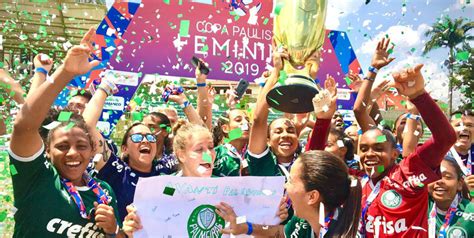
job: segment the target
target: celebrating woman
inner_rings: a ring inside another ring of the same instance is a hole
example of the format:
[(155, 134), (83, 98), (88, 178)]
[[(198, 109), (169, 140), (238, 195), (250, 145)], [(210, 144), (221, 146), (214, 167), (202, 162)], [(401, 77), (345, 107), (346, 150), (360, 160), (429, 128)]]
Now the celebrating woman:
[(322, 151), (310, 151), (304, 153), (296, 160), (290, 173), (290, 177), (285, 186), (288, 195), (291, 200), (295, 214), (285, 226), (285, 231), (286, 237), (317, 237), (321, 238), (326, 237), (356, 237), (361, 208), (360, 204), (361, 194), (361, 186), (357, 179), (348, 174), (348, 168), (341, 158), (339, 158), (328, 152)]
[(15, 228), (14, 237), (37, 237), (94, 236), (123, 237), (124, 235), (120, 230), (120, 220), (116, 218), (118, 214), (115, 202), (116, 198), (112, 190), (107, 183), (92, 178), (85, 172), (94, 151), (94, 144), (86, 125), (80, 116), (64, 112), (58, 117), (59, 125), (50, 130), (47, 140), (44, 145), (38, 130), (50, 107), (57, 96), (74, 76), (83, 74), (98, 65), (97, 61), (88, 62), (92, 49), (91, 40), (94, 35), (95, 29), (90, 29), (82, 40), (81, 45), (72, 47), (68, 52), (63, 63), (52, 76), (54, 83), (43, 83), (30, 94), (16, 119), (9, 149), (11, 166), (17, 172), (12, 176), (15, 200), (15, 206), (18, 210), (15, 215)]
[[(218, 118), (217, 125), (213, 128), (214, 142), (216, 154), (216, 160), (213, 174), (217, 176), (240, 176), (243, 170), (246, 175), (248, 165), (246, 160), (244, 158), (245, 151), (247, 147), (249, 136), (249, 118), (244, 110), (234, 109), (224, 113)], [(223, 140), (225, 144), (219, 145), (215, 143)]]
[(467, 187), (463, 178), (463, 173), (461, 169), (454, 158), (447, 155), (440, 165), (441, 179), (429, 184), (428, 188), (430, 195), (428, 214), (428, 227), (429, 237), (474, 237), (474, 220), (465, 215), (474, 213), (474, 204), (470, 202)]

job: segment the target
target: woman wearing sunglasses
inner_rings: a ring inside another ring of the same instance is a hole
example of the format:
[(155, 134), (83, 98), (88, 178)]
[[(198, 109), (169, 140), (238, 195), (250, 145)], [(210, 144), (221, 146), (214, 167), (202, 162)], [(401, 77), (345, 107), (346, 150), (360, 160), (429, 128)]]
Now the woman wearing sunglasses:
[(90, 131), (81, 117), (75, 114), (63, 114), (61, 121), (56, 127), (50, 130), (47, 138), (44, 143), (39, 133), (39, 129), (56, 97), (75, 76), (84, 74), (94, 67), (98, 65), (97, 61), (88, 62), (92, 48), (91, 43), (95, 30), (91, 28), (82, 40), (81, 45), (72, 47), (68, 52), (63, 64), (56, 71), (52, 76), (54, 83), (44, 82), (30, 93), (16, 118), (9, 150), (16, 209), (14, 237), (122, 237), (126, 236), (120, 231), (120, 220), (116, 219), (117, 211), (114, 193), (108, 184), (97, 179), (91, 178), (86, 172), (87, 166), (94, 153), (95, 145), (90, 135)]
[(114, 94), (117, 90), (114, 90), (115, 86), (109, 79), (103, 78), (101, 83), (84, 111), (83, 116), (89, 127), (93, 138), (98, 147), (94, 159), (94, 172), (96, 177), (109, 183), (118, 197), (117, 202), (118, 204), (119, 216), (122, 222), (127, 213), (126, 206), (133, 202), (136, 185), (140, 177), (147, 177), (160, 175), (163, 169), (154, 158), (157, 150), (156, 143), (156, 137), (149, 127), (141, 123), (136, 123), (128, 127), (122, 140), (121, 147), (122, 154), (121, 158), (114, 149), (111, 141), (106, 141), (99, 131), (95, 127), (100, 116), (107, 97)]

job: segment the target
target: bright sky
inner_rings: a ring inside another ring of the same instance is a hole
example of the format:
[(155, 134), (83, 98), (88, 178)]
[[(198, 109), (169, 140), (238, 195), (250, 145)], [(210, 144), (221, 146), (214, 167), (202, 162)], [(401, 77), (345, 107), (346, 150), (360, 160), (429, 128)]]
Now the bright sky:
[[(393, 56), (397, 59), (380, 73), (386, 74), (416, 63), (424, 63), (425, 65), (423, 73), (427, 82), (427, 89), (432, 91), (432, 96), (447, 102), (448, 95), (447, 84), (447, 69), (442, 65), (448, 56), (448, 50), (443, 48), (435, 50), (425, 56), (421, 55), (424, 44), (427, 40), (424, 34), (437, 19), (447, 15), (453, 18), (463, 17), (469, 19), (464, 22), (472, 21), (474, 17), (474, 1), (462, 0), (372, 0), (366, 5), (364, 0), (329, 0), (326, 27), (347, 32), (352, 45), (356, 49), (356, 54), (364, 70), (370, 65), (371, 56), (378, 40), (388, 34), (395, 45)], [(460, 102), (456, 93), (453, 99), (455, 106)], [(474, 29), (469, 33), (474, 35)]]

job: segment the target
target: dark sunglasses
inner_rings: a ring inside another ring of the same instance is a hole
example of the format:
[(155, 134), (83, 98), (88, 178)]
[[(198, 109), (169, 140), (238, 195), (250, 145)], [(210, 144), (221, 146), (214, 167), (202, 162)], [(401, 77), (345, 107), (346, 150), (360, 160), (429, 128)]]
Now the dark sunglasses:
[(131, 141), (135, 143), (139, 143), (143, 141), (144, 138), (146, 138), (148, 142), (155, 143), (156, 141), (156, 137), (152, 134), (141, 134), (138, 133), (130, 135)]

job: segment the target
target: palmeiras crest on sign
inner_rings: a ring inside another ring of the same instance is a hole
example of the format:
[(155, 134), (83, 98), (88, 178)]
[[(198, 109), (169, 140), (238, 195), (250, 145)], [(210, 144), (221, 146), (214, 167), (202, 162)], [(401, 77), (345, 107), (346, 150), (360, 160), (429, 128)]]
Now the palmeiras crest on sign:
[(223, 218), (216, 214), (214, 206), (205, 204), (207, 205), (201, 205), (195, 208), (188, 219), (187, 229), (189, 237), (196, 238), (200, 237), (217, 238), (221, 237), (220, 229), (224, 228), (225, 222)]

